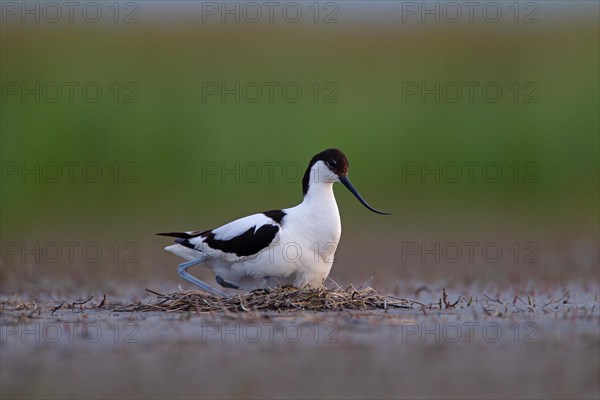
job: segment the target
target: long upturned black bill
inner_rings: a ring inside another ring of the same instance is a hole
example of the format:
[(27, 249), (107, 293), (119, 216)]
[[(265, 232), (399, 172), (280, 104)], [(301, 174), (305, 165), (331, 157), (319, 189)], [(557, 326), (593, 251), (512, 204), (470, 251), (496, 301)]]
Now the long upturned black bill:
[(377, 210), (368, 204), (361, 196), (353, 186), (347, 177), (348, 176), (339, 176), (339, 179), (342, 184), (361, 202), (364, 206), (373, 212), (384, 215), (391, 215), (391, 213), (384, 212)]

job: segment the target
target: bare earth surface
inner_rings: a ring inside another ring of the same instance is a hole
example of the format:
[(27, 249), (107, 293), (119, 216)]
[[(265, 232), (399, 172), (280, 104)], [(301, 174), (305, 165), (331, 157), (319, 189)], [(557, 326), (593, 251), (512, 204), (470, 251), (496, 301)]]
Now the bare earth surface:
[[(84, 304), (53, 299), (35, 302), (15, 294), (2, 296), (0, 320), (2, 374), (0, 384), (2, 398), (167, 398), (318, 398), (584, 398), (597, 399), (600, 395), (600, 305), (598, 288), (573, 287), (526, 293), (486, 293), (474, 289), (448, 293), (447, 303), (441, 302), (441, 290), (427, 288), (412, 295), (417, 302), (409, 309), (380, 311), (298, 312), (183, 313), (114, 311), (126, 309), (132, 300), (94, 298)], [(155, 298), (148, 296), (143, 302), (156, 302)]]

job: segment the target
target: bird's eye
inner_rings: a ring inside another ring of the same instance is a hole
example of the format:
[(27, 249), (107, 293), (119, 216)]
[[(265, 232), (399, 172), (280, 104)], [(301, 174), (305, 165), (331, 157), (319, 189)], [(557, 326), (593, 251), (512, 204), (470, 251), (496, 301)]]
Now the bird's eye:
[(329, 160), (327, 164), (328, 164), (329, 167), (335, 167), (337, 163), (336, 162), (335, 160)]

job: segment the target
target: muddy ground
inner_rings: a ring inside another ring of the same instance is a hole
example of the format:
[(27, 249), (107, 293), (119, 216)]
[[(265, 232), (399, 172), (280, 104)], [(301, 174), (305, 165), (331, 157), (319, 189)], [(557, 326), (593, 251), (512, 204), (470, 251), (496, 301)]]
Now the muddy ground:
[[(90, 297), (33, 299), (13, 294), (3, 295), (0, 320), (2, 374), (0, 387), (2, 398), (355, 398), (598, 398), (600, 394), (600, 303), (598, 287), (573, 286), (567, 287), (496, 293), (474, 288), (448, 291), (447, 303), (440, 304), (441, 288), (425, 287), (410, 294), (416, 302), (411, 309), (325, 312), (246, 312), (180, 313), (123, 311), (138, 300), (97, 296), (83, 304)], [(146, 292), (140, 303), (154, 303), (157, 298)]]

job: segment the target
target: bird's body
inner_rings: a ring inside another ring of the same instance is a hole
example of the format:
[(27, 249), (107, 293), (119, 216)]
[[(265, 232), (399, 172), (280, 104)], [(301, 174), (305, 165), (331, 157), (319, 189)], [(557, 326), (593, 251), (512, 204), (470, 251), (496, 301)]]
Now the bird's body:
[(222, 294), (187, 273), (186, 268), (202, 262), (216, 273), (216, 280), (222, 287), (246, 290), (283, 286), (293, 286), (299, 288), (317, 288), (322, 286), (332, 267), (335, 253), (341, 236), (341, 221), (333, 190), (333, 183), (341, 181), (369, 208), (374, 211), (357, 193), (347, 179), (348, 161), (340, 150), (331, 149), (320, 153), (313, 157), (303, 178), (304, 201), (295, 207), (264, 212), (238, 219), (213, 230), (188, 232), (176, 232), (160, 234), (177, 237), (175, 244), (165, 249), (190, 261), (180, 265), (180, 276), (216, 294)]

